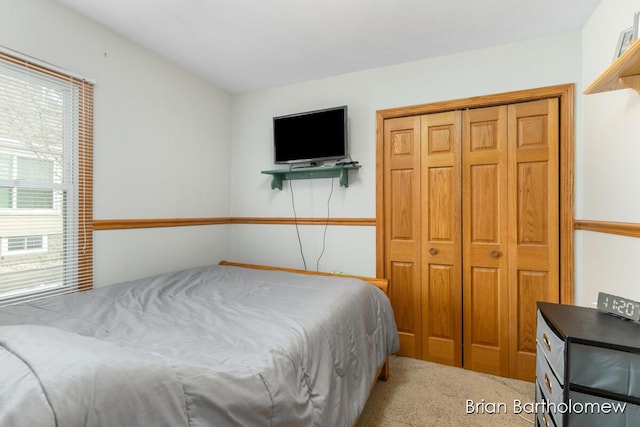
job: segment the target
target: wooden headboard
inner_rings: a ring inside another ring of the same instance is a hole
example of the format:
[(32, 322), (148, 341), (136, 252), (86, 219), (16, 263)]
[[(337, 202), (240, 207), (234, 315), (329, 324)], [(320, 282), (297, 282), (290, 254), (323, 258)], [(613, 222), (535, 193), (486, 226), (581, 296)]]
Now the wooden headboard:
[(247, 268), (267, 270), (283, 271), (311, 275), (315, 275), (339, 277), (345, 277), (356, 278), (367, 282), (379, 288), (388, 296), (388, 279), (382, 278), (375, 278), (351, 275), (337, 274), (333, 273), (319, 272), (271, 266), (231, 262), (222, 260), (219, 265), (233, 266)]

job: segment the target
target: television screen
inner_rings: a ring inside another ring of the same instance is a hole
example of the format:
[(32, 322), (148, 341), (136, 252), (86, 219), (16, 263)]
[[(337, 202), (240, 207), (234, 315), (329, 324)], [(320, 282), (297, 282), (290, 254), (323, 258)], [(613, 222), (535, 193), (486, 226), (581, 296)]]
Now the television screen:
[(335, 160), (342, 159), (348, 156), (347, 105), (326, 109), (275, 117), (273, 119), (274, 159), (276, 164), (309, 162), (313, 164), (328, 160)]

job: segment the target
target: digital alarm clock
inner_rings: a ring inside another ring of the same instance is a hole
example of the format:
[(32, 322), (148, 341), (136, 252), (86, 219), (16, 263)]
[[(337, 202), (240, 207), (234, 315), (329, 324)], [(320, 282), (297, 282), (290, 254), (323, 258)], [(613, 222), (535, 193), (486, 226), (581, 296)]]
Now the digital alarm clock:
[(640, 321), (640, 303), (629, 299), (601, 292), (598, 293), (597, 309), (605, 313), (610, 314), (637, 322)]

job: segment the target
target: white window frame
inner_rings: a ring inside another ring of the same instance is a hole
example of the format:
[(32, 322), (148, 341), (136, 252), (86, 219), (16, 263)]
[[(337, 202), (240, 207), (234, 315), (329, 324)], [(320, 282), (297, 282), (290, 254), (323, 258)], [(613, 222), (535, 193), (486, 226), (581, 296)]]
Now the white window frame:
[[(48, 217), (65, 215), (56, 223), (60, 224), (53, 243), (43, 228), (30, 229), (21, 225), (11, 230), (0, 230), (0, 254), (3, 259), (20, 261), (21, 255), (27, 263), (32, 256), (36, 265), (38, 258), (45, 264), (55, 262), (54, 268), (60, 270), (51, 276), (40, 276), (41, 268), (26, 265), (27, 271), (33, 271), (27, 282), (12, 281), (17, 272), (9, 262), (0, 273), (0, 306), (80, 290), (92, 288), (93, 226), (92, 203), (93, 195), (92, 182), (93, 158), (93, 82), (53, 66), (0, 47), (0, 71), (18, 79), (15, 87), (10, 84), (5, 86), (7, 96), (21, 95), (20, 81), (32, 81), (43, 89), (42, 93), (47, 97), (48, 87), (58, 95), (64, 111), (50, 117), (60, 123), (62, 133), (57, 145), (49, 145), (46, 139), (22, 139), (22, 134), (16, 134), (16, 140), (9, 121), (7, 131), (0, 139), (0, 147), (3, 153), (12, 156), (12, 176), (0, 179), (0, 186), (13, 189), (10, 209), (0, 207), (0, 222), (4, 217), (13, 222), (10, 217), (23, 218), (28, 221), (28, 217)], [(52, 180), (35, 178), (33, 183), (19, 177), (17, 163), (19, 157), (52, 160)], [(52, 190), (52, 207), (41, 208), (17, 207), (17, 189)], [(9, 250), (9, 242), (15, 238), (37, 237), (42, 239), (42, 247)], [(19, 100), (15, 110), (4, 110), (19, 112), (22, 104)], [(56, 259), (54, 254), (59, 252), (61, 256)]]

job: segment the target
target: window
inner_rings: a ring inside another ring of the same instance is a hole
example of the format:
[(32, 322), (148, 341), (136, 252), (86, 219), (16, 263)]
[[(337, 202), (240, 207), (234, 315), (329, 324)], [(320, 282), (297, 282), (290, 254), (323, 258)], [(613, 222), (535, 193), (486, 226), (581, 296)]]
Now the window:
[(89, 288), (92, 284), (92, 159), (93, 85), (84, 79), (27, 57), (0, 49), (0, 305), (12, 303)]
[(44, 235), (30, 235), (28, 236), (9, 237), (0, 239), (0, 255), (5, 256), (18, 255), (22, 254), (47, 252), (48, 248), (48, 236)]
[[(51, 160), (8, 155), (0, 153), (0, 177), (19, 183), (31, 182), (52, 183), (54, 178), (53, 171), (53, 161)], [(24, 188), (24, 184), (13, 187), (0, 187), (0, 209), (53, 209), (53, 203), (54, 195), (53, 190), (43, 189)]]

